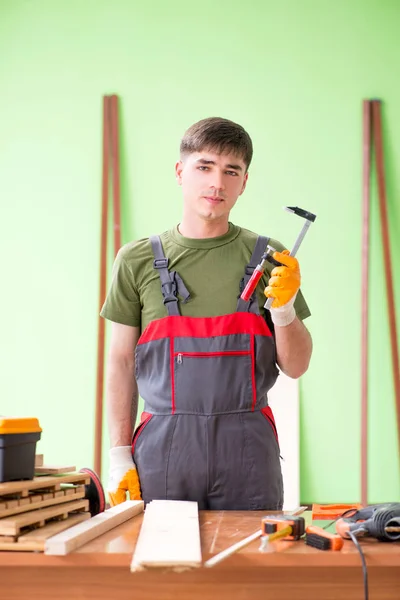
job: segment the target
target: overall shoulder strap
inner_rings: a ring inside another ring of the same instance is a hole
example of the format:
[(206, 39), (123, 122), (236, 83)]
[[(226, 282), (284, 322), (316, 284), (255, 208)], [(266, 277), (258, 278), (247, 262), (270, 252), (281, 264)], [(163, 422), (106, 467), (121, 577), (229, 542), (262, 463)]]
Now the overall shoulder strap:
[(265, 251), (269, 241), (270, 237), (258, 236), (252, 255), (249, 262), (246, 266), (244, 275), (240, 283), (240, 292), (238, 299), (236, 311), (239, 312), (251, 312), (255, 314), (259, 314), (259, 307), (256, 298), (256, 291), (254, 291), (249, 301), (245, 301), (240, 298), (240, 295), (250, 279), (256, 266), (261, 262), (261, 258)]
[(174, 271), (169, 271), (168, 266), (169, 260), (165, 256), (161, 240), (159, 236), (150, 236), (150, 240), (154, 256), (153, 267), (158, 271), (161, 282), (161, 289), (163, 297), (163, 301), (166, 306), (167, 310), (169, 316), (179, 316), (180, 312), (178, 302), (178, 292), (185, 303), (190, 297), (190, 295), (180, 276)]

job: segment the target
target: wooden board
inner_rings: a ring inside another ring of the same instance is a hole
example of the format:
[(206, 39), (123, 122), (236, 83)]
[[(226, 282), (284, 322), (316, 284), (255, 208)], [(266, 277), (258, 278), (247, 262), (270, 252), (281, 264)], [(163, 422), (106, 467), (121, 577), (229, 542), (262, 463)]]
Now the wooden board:
[(178, 571), (201, 566), (202, 560), (197, 502), (161, 500), (155, 500), (147, 504), (140, 533), (131, 563), (131, 571), (139, 571), (147, 568), (166, 567)]
[(32, 480), (26, 481), (17, 481), (2, 483), (0, 483), (0, 497), (11, 495), (18, 495), (21, 497), (27, 497), (30, 491), (35, 490), (44, 490), (44, 489), (56, 491), (61, 489), (62, 484), (81, 484), (88, 485), (90, 482), (90, 475), (83, 473), (77, 473), (75, 474), (71, 474), (59, 476), (44, 476), (36, 477)]
[(85, 497), (85, 486), (80, 485), (58, 491), (40, 494), (33, 494), (25, 498), (4, 502), (0, 504), (0, 519), (14, 515), (58, 504), (72, 500), (76, 500)]
[(1, 538), (0, 545), (0, 550), (7, 551), (44, 551), (46, 539), (55, 535), (60, 532), (72, 527), (77, 524), (90, 519), (90, 513), (86, 512), (70, 515), (66, 520), (50, 522), (43, 527), (29, 532), (22, 535), (15, 541), (10, 537), (8, 542), (3, 538)]
[(52, 475), (59, 474), (76, 472), (76, 466), (64, 466), (44, 465), (41, 466), (35, 467), (35, 474), (42, 475)]
[(39, 467), (43, 465), (44, 459), (44, 455), (42, 454), (36, 454), (35, 457), (35, 467)]
[(283, 458), (281, 464), (284, 488), (284, 500), (283, 509), (290, 511), (300, 505), (300, 410), (299, 381), (291, 378), (280, 372), (279, 376), (275, 384), (268, 393), (268, 401), (274, 415), (279, 439), (280, 450), (280, 454)]
[(88, 522), (81, 523), (66, 531), (46, 540), (45, 549), (45, 554), (54, 555), (65, 555), (124, 522), (143, 512), (144, 506), (143, 501), (126, 501), (92, 517)]
[(58, 505), (32, 511), (6, 518), (0, 520), (0, 535), (10, 536), (8, 535), (18, 536), (22, 529), (31, 525), (38, 524), (43, 524), (47, 521), (56, 517), (60, 517), (67, 518), (68, 514), (74, 511), (88, 511), (89, 507), (89, 501), (87, 500), (81, 499), (63, 503)]

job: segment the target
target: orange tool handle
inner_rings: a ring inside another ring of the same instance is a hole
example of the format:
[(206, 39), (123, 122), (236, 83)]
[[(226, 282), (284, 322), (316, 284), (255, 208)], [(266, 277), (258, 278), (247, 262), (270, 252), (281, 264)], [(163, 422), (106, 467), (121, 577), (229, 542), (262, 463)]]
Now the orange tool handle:
[(241, 295), (241, 299), (247, 302), (251, 297), (255, 289), (263, 274), (263, 269), (258, 265), (254, 270), (252, 275)]
[(336, 551), (342, 549), (344, 543), (342, 539), (339, 535), (330, 533), (320, 527), (311, 525), (306, 527), (306, 534), (312, 534), (320, 536), (330, 540), (331, 544), (331, 549)]

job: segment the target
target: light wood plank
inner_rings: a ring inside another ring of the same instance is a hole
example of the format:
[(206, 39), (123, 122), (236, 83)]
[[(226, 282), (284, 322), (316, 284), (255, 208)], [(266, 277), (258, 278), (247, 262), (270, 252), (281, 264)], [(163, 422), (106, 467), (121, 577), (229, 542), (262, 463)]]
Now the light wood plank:
[(73, 511), (84, 510), (88, 510), (89, 504), (88, 500), (84, 500), (80, 499), (75, 501), (61, 503), (58, 505), (47, 508), (32, 511), (6, 518), (0, 520), (0, 535), (18, 535), (21, 529), (30, 525), (43, 522), (52, 518), (61, 517)]
[(196, 502), (160, 500), (154, 500), (147, 505), (135, 551), (131, 563), (131, 571), (139, 571), (147, 568), (166, 567), (178, 571), (200, 566), (202, 561), (198, 515), (198, 506)]
[(93, 517), (88, 521), (77, 525), (70, 529), (51, 538), (46, 541), (45, 550), (45, 554), (54, 555), (65, 555), (115, 527), (143, 512), (144, 506), (143, 501), (126, 501)]
[(43, 465), (38, 467), (35, 466), (35, 474), (43, 475), (45, 474), (49, 475), (69, 473), (76, 472), (76, 466), (61, 466), (47, 465)]
[(42, 466), (44, 461), (44, 455), (42, 454), (36, 454), (35, 457), (35, 464), (34, 462), (35, 468), (38, 467)]

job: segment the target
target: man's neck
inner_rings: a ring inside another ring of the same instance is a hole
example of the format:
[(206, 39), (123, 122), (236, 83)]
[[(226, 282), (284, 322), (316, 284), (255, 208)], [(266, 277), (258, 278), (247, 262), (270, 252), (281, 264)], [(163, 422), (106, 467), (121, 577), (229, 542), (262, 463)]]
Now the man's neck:
[(215, 238), (226, 234), (229, 230), (229, 224), (228, 220), (205, 221), (206, 220), (190, 220), (184, 217), (183, 217), (178, 227), (179, 232), (185, 237), (195, 239)]

